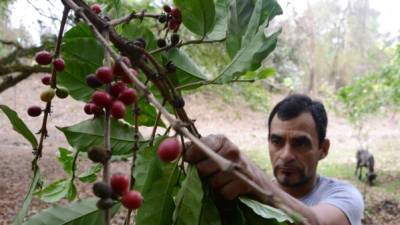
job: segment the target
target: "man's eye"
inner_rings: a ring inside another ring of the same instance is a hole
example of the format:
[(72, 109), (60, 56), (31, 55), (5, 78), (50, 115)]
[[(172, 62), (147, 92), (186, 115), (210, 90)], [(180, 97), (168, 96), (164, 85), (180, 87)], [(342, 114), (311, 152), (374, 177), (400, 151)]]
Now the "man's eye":
[(294, 144), (296, 145), (294, 146), (301, 147), (308, 147), (310, 146), (310, 142), (308, 140), (302, 139), (298, 139), (300, 140), (296, 140)]
[(276, 144), (274, 145), (279, 145), (281, 143), (281, 139), (279, 138), (271, 138), (271, 143)]

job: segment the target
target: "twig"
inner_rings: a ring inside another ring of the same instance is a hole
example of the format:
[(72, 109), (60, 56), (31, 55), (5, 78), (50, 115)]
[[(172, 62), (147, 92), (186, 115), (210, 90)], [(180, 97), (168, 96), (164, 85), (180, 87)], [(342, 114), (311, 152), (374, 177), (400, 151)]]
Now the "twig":
[[(111, 139), (110, 135), (111, 131), (111, 126), (110, 111), (107, 107), (105, 111), (104, 122), (104, 146), (106, 150), (106, 151), (110, 153), (109, 155), (112, 155), (111, 143)], [(109, 184), (110, 180), (110, 158), (108, 158), (103, 164), (103, 182)], [(105, 213), (105, 219), (106, 225), (110, 225), (111, 214), (111, 210), (106, 208)], [(111, 66), (111, 61), (109, 52), (105, 51), (104, 53), (105, 63), (106, 66)], [(110, 40), (109, 39), (109, 34), (107, 30), (103, 30), (103, 36), (106, 41)], [(111, 84), (108, 84), (108, 89), (110, 85)]]
[(226, 40), (226, 38), (222, 38), (224, 39), (212, 40), (203, 40), (205, 39), (192, 40), (185, 42), (181, 42), (174, 46), (169, 45), (161, 48), (159, 48), (149, 52), (149, 54), (153, 55), (154, 54), (164, 51), (168, 51), (170, 49), (175, 48), (173, 47), (179, 48), (186, 45), (196, 44), (211, 43), (215, 43), (222, 42)]
[[(214, 80), (210, 80), (198, 81), (194, 82), (179, 86), (175, 88), (177, 92), (178, 91), (187, 88), (188, 88), (199, 85), (217, 84), (219, 84), (220, 83), (215, 83), (215, 78)], [(256, 81), (253, 79), (244, 79), (238, 80), (238, 79), (236, 80), (231, 80), (228, 82), (226, 83), (247, 83), (245, 82), (251, 83)]]
[[(161, 112), (159, 111), (156, 118), (155, 124), (154, 124), (150, 140), (149, 146), (153, 146), (154, 141), (156, 132), (158, 125), (159, 122), (161, 118)], [(162, 105), (164, 106), (166, 102), (166, 101), (164, 98)]]
[(133, 19), (143, 19), (143, 17), (148, 17), (156, 19), (161, 15), (159, 14), (141, 13), (136, 14), (136, 12), (132, 12), (132, 13), (123, 17), (117, 19), (111, 20), (108, 24), (112, 26), (116, 26), (123, 23), (127, 23), (129, 22)]
[[(38, 147), (34, 152), (36, 156), (34, 160), (35, 161), (37, 161), (42, 155), (43, 143), (44, 139), (48, 136), (47, 131), (47, 120), (49, 115), (51, 111), (51, 105), (52, 101), (49, 101), (46, 105), (46, 107), (44, 111), (44, 115), (42, 123), (42, 126), (40, 130), (41, 135)], [(60, 49), (65, 25), (70, 8), (67, 6), (65, 6), (63, 13), (62, 19), (58, 35), (54, 54), (54, 58), (58, 57), (60, 53)], [(51, 87), (54, 89), (56, 86), (56, 71), (54, 67), (52, 69)]]
[(13, 41), (0, 39), (0, 43), (6, 45), (11, 45), (18, 49), (22, 48), (22, 47), (17, 41)]
[[(130, 190), (132, 190), (134, 186), (135, 182), (134, 174), (135, 164), (137, 156), (137, 153), (139, 149), (139, 129), (138, 118), (140, 111), (140, 109), (137, 102), (134, 105), (133, 113), (134, 115), (134, 125), (135, 129), (134, 136), (134, 145), (132, 149), (132, 161), (130, 175)], [(129, 225), (132, 211), (133, 210), (129, 209), (127, 215), (125, 219), (124, 225)]]

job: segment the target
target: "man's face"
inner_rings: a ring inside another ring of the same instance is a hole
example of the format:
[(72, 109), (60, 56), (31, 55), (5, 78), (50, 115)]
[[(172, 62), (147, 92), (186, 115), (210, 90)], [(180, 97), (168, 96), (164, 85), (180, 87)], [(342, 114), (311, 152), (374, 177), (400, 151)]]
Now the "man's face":
[(319, 160), (325, 157), (327, 153), (327, 149), (319, 149), (318, 136), (315, 123), (310, 113), (306, 112), (296, 117), (289, 120), (281, 121), (276, 114), (271, 122), (269, 140), (269, 153), (273, 168), (274, 175), (281, 186), (294, 187), (303, 185), (315, 176), (317, 165)]

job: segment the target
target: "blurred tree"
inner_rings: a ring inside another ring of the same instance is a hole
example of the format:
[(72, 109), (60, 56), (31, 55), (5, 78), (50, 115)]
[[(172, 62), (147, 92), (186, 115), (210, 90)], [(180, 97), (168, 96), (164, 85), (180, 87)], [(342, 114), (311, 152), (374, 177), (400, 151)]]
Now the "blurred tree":
[(297, 90), (316, 94), (321, 92), (320, 87), (332, 87), (336, 90), (344, 85), (348, 84), (356, 77), (374, 71), (379, 68), (389, 57), (385, 51), (378, 32), (378, 13), (370, 8), (369, 0), (348, 0), (346, 4), (333, 0), (322, 0), (320, 1), (308, 2), (305, 10), (301, 12), (292, 7), (286, 12), (289, 16), (282, 22), (283, 30), (277, 49), (274, 53), (271, 62), (277, 70), (277, 74), (274, 78), (277, 83), (283, 83), (289, 78)]

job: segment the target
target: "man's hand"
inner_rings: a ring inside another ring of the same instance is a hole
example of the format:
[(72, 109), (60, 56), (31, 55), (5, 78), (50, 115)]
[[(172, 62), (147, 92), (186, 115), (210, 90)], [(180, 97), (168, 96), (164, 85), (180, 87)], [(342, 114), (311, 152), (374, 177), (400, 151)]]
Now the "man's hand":
[[(252, 188), (237, 178), (236, 176), (229, 172), (222, 171), (216, 163), (205, 155), (198, 147), (193, 144), (190, 144), (185, 155), (185, 160), (192, 164), (196, 165), (200, 176), (208, 178), (208, 180), (213, 189), (217, 191), (226, 199), (231, 200), (241, 195), (245, 195), (252, 194)], [(255, 171), (256, 167), (249, 162), (241, 153), (237, 146), (232, 143), (229, 139), (222, 135), (210, 135), (201, 139), (203, 142), (221, 156), (237, 164), (240, 170), (252, 180), (258, 183), (256, 178), (263, 172), (259, 170)]]

